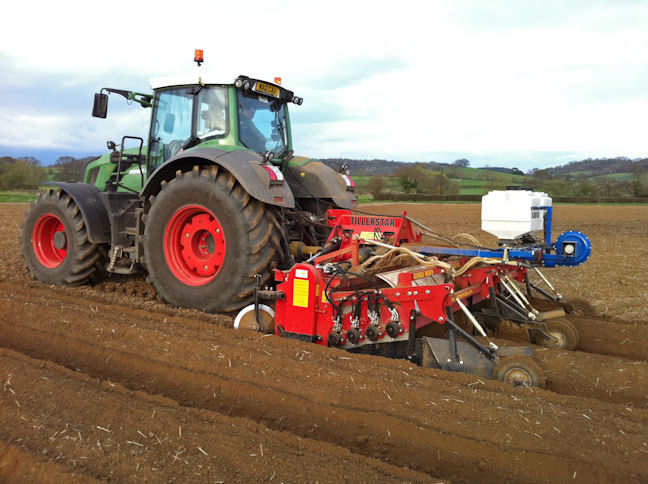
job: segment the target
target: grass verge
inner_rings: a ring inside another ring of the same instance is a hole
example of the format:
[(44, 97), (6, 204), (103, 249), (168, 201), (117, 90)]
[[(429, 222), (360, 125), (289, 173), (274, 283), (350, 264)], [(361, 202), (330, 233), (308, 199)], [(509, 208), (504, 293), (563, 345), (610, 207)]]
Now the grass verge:
[(37, 197), (38, 192), (24, 192), (4, 191), (0, 191), (0, 202), (27, 202), (35, 200)]

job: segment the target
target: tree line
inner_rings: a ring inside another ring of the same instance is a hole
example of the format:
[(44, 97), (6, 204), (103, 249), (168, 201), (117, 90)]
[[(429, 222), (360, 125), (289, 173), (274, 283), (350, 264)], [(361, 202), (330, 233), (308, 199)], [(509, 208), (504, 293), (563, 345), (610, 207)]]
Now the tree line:
[[(554, 197), (595, 197), (640, 198), (648, 197), (648, 159), (632, 160), (620, 157), (611, 159), (590, 159), (572, 162), (559, 167), (540, 169), (536, 168), (525, 174), (516, 168), (487, 167), (465, 170), (471, 165), (468, 159), (459, 159), (452, 163), (438, 163), (434, 161), (411, 163), (383, 160), (355, 160), (339, 158), (321, 160), (335, 169), (347, 169), (355, 176), (371, 176), (368, 182), (359, 184), (358, 189), (360, 193), (370, 193), (375, 196), (386, 191), (395, 191), (406, 194), (455, 195), (460, 192), (459, 180), (466, 179), (480, 180), (479, 187), (485, 190), (503, 189), (512, 184), (521, 185), (537, 191), (543, 191)], [(71, 156), (60, 156), (53, 166), (42, 167), (40, 161), (32, 157), (16, 158), (0, 156), (0, 190), (36, 190), (43, 182), (50, 181), (83, 182), (86, 165), (98, 157), (75, 158)], [(614, 176), (620, 173), (624, 176)]]
[(47, 167), (42, 167), (40, 161), (32, 157), (16, 158), (5, 156), (0, 158), (0, 190), (30, 190), (37, 189), (43, 183), (48, 181), (78, 182), (83, 180), (86, 166), (98, 157), (75, 158), (70, 156), (59, 157), (54, 165)]
[[(460, 180), (477, 180), (474, 184), (464, 183), (468, 187), (473, 186), (475, 190), (467, 193), (475, 193), (491, 190), (502, 190), (512, 185), (519, 186), (548, 193), (551, 197), (567, 197), (612, 198), (623, 199), (648, 197), (648, 159), (631, 161), (622, 159), (604, 160), (586, 160), (579, 162), (570, 163), (568, 168), (564, 167), (541, 169), (534, 169), (526, 174), (515, 168), (486, 167), (478, 169), (464, 170), (469, 167), (469, 160), (462, 159), (450, 164), (441, 164), (432, 162), (401, 164), (387, 163), (393, 170), (388, 177), (379, 174), (372, 176), (367, 183), (360, 183), (358, 189), (360, 193), (370, 193), (376, 198), (387, 192), (422, 195), (456, 195), (460, 193)], [(602, 171), (609, 176), (600, 176)]]
[[(430, 171), (419, 165), (401, 166), (393, 172), (391, 176), (396, 178), (404, 194), (414, 193), (421, 194), (448, 195), (454, 195), (459, 193), (460, 187), (459, 182), (449, 178), (449, 176), (440, 171)], [(368, 184), (361, 190), (372, 194), (374, 198), (379, 197), (381, 193), (385, 192), (387, 188), (384, 176), (375, 175), (369, 179)]]
[(562, 176), (548, 176), (544, 173), (539, 174), (535, 173), (531, 180), (534, 187), (555, 197), (603, 197), (626, 198), (643, 198), (648, 197), (648, 171), (639, 166), (635, 168), (628, 179), (617, 179), (609, 176), (593, 177), (588, 177), (582, 174), (569, 174)]

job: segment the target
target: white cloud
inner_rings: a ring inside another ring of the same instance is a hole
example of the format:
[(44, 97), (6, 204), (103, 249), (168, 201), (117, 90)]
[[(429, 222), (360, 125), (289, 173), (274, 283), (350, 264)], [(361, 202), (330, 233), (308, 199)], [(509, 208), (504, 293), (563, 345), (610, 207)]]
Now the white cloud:
[[(42, 84), (37, 89), (48, 93), (47, 76), (58, 79), (58, 93), (68, 90), (67, 100), (39, 95), (53, 106), (0, 103), (0, 144), (48, 147), (103, 146), (105, 136), (146, 132), (147, 116), (137, 107), (121, 110), (113, 98), (108, 121), (95, 120), (72, 104), (71, 96), (87, 98), (90, 111), (92, 91), (89, 84), (147, 91), (148, 78), (197, 70), (192, 64), (193, 48), (204, 48), (206, 62), (199, 72), (214, 72), (227, 83), (240, 73), (264, 78), (283, 77), (285, 86), (305, 98), (305, 106), (293, 108), (295, 145), (300, 153), (323, 157), (352, 154), (361, 158), (432, 159), (435, 153), (483, 153), (485, 158), (506, 152), (547, 151), (582, 153), (586, 156), (648, 156), (648, 141), (641, 131), (641, 113), (646, 111), (648, 85), (648, 6), (645, 2), (481, 1), (338, 1), (201, 1), (184, 4), (169, 1), (119, 2), (107, 4), (75, 1), (56, 3), (41, 1), (11, 2), (3, 7), (6, 22), (0, 32), (0, 61), (7, 64), (1, 88), (18, 90), (36, 76)], [(32, 89), (23, 96), (38, 94)]]
[(131, 113), (120, 112), (116, 113), (105, 120), (97, 119), (86, 116), (32, 115), (0, 113), (0, 146), (20, 147), (25, 146), (26, 140), (32, 147), (41, 149), (46, 148), (60, 149), (64, 151), (78, 151), (105, 150), (106, 140), (111, 139), (118, 143), (124, 134), (145, 137), (147, 133), (146, 127), (150, 116), (150, 111), (144, 112), (140, 109)]

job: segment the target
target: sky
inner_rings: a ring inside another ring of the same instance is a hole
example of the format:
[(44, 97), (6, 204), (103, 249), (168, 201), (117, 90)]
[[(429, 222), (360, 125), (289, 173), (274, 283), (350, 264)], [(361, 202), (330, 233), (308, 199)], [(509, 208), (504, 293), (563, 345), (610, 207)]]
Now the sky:
[[(33, 156), (48, 165), (64, 154), (77, 157), (105, 153), (107, 140), (119, 141), (124, 134), (146, 137), (151, 111), (111, 94), (107, 119), (91, 118), (93, 94), (104, 86), (150, 93), (150, 78), (180, 74), (211, 75), (229, 84), (240, 74), (270, 80), (282, 76), (284, 86), (305, 100), (302, 106), (290, 105), (295, 153), (316, 158), (346, 158), (449, 162), (466, 157), (472, 166), (508, 166), (526, 171), (588, 158), (626, 156), (630, 158), (648, 157), (646, 119), (648, 107), (648, 1), (540, 0), (312, 1), (268, 0), (168, 2), (159, 0), (96, 2), (22, 0), (2, 5), (3, 27), (0, 31), (0, 156)], [(205, 63), (198, 68), (192, 60), (195, 48), (204, 49)]]

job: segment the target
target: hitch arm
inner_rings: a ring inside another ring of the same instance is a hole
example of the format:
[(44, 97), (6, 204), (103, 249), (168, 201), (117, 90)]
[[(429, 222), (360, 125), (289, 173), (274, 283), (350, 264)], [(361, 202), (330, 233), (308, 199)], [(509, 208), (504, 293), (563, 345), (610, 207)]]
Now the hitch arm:
[[(494, 349), (486, 346), (481, 343), (460, 327), (449, 317), (447, 317), (446, 322), (453, 330), (463, 338), (470, 344), (478, 351), (489, 359), (494, 360), (496, 357)], [(448, 314), (452, 314), (451, 308), (448, 308), (446, 312)], [(453, 344), (453, 338), (451, 338), (450, 343)], [(456, 345), (456, 339), (454, 343)]]

